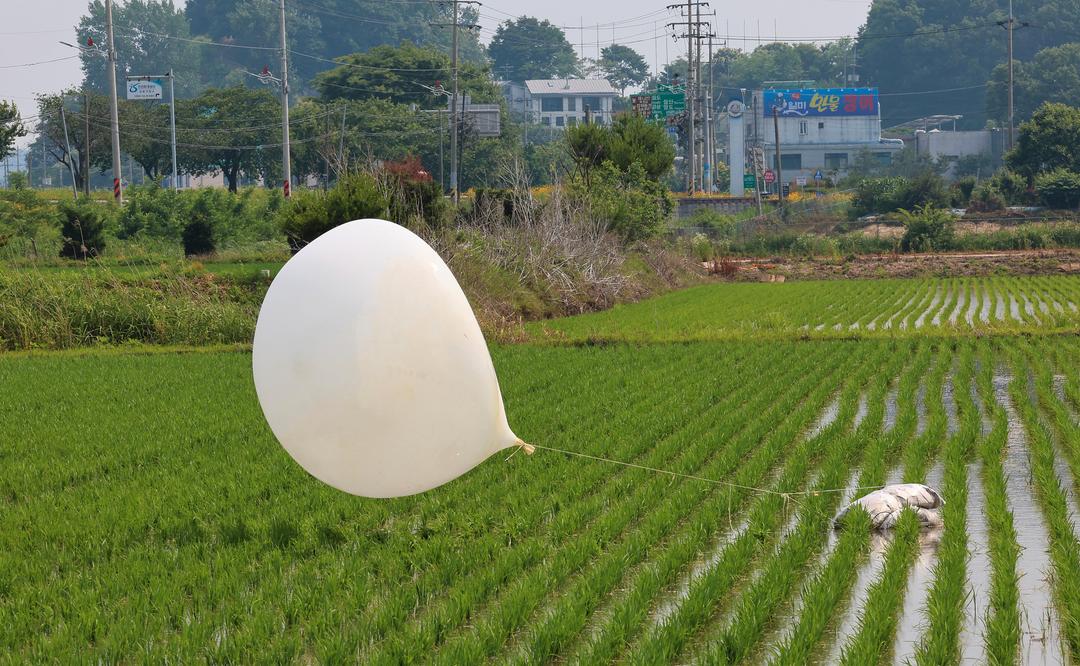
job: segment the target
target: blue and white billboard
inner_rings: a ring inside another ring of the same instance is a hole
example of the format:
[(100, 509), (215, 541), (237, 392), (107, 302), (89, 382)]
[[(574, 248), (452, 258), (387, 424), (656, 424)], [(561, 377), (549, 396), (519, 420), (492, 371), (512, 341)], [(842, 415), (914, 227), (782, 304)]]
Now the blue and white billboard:
[(787, 117), (832, 116), (877, 116), (879, 109), (878, 90), (874, 88), (832, 88), (828, 89), (807, 89), (767, 90), (763, 91), (763, 108), (762, 112), (765, 117), (771, 117), (777, 108), (780, 116)]

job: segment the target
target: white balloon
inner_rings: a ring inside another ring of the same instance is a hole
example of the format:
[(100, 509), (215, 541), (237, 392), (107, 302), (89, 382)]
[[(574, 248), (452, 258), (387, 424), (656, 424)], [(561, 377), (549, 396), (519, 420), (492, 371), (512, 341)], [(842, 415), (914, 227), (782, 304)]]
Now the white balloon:
[(382, 220), (364, 219), (336, 227), (302, 249), (283, 267), (269, 288), (258, 317), (253, 346), (253, 374), (258, 398), (270, 427), (289, 454), (312, 475), (337, 489), (366, 497), (394, 497), (424, 492), (462, 475), (500, 449), (521, 444), (508, 425), (495, 371), (484, 338), (466, 297), (448, 267), (431, 247), (404, 227)]

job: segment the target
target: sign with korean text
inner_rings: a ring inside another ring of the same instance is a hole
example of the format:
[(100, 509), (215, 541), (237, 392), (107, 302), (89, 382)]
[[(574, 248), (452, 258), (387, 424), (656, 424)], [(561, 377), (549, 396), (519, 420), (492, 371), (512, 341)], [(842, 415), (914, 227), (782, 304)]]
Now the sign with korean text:
[(163, 86), (161, 80), (151, 79), (133, 79), (127, 81), (126, 89), (127, 93), (126, 98), (130, 100), (159, 100), (163, 99)]
[(775, 173), (771, 170), (766, 170), (764, 173), (764, 180), (766, 184), (772, 184), (775, 180)]
[(829, 116), (833, 117), (854, 116), (877, 116), (879, 109), (878, 89), (874, 88), (831, 88), (827, 89), (807, 89), (767, 90), (763, 91), (763, 115), (770, 118), (776, 109), (781, 117), (813, 117)]
[(743, 185), (745, 189), (753, 189), (757, 186), (756, 179), (756, 174), (744, 174), (743, 179)]
[(652, 102), (653, 96), (650, 94), (640, 94), (636, 95), (631, 95), (631, 100), (633, 113), (646, 119), (651, 119), (652, 111)]
[(652, 106), (652, 115), (653, 119), (665, 119), (669, 117), (686, 111), (686, 107), (685, 94), (680, 90), (678, 91), (659, 91), (651, 96)]

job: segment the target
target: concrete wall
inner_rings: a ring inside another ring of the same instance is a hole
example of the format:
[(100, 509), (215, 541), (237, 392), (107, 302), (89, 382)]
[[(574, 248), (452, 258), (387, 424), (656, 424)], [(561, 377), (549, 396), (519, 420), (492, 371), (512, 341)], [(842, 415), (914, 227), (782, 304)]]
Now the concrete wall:
[(751, 208), (756, 209), (756, 199), (752, 197), (721, 197), (711, 198), (702, 197), (693, 199), (687, 198), (677, 200), (676, 216), (680, 219), (691, 217), (698, 209), (705, 208), (723, 214), (732, 215)]

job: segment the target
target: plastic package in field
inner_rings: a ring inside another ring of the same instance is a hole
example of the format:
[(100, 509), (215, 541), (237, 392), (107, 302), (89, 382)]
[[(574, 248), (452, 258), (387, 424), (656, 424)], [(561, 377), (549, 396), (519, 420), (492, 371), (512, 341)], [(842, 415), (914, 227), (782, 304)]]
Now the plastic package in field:
[(873, 529), (889, 529), (893, 528), (904, 510), (913, 511), (923, 527), (936, 527), (943, 523), (938, 510), (944, 505), (944, 500), (938, 491), (923, 484), (909, 483), (888, 485), (856, 500), (842, 510), (835, 518), (835, 523), (839, 526), (847, 512), (857, 506), (861, 506), (869, 515)]
[(253, 346), (253, 372), (258, 398), (271, 429), (289, 454), (313, 476), (342, 491), (369, 497), (394, 497), (424, 492), (464, 474), (498, 450), (520, 443), (507, 423), (497, 377), (479, 325), (459, 284), (437, 253), (420, 238), (397, 224), (368, 218), (336, 227), (302, 249), (285, 265), (270, 286), (258, 317)]

